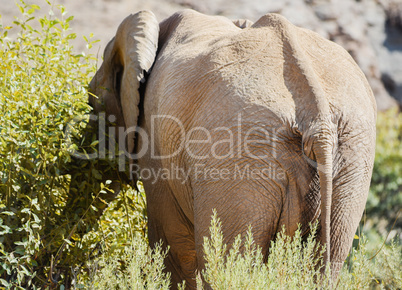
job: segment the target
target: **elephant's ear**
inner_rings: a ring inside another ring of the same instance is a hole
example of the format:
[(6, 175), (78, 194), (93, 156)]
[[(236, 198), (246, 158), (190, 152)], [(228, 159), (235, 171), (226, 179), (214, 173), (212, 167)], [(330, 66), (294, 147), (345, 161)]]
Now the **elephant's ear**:
[(234, 24), (240, 28), (244, 29), (245, 28), (251, 27), (253, 24), (253, 22), (247, 19), (236, 19), (238, 20), (234, 20), (233, 23)]
[(121, 106), (127, 134), (127, 148), (129, 153), (133, 153), (134, 145), (135, 129), (137, 125), (137, 121), (139, 114), (139, 108), (140, 96), (139, 92), (140, 82), (144, 82), (144, 71), (148, 72), (152, 66), (155, 60), (158, 43), (159, 31), (159, 24), (155, 16), (152, 12), (144, 10), (129, 16), (122, 22), (117, 31), (111, 56), (114, 61), (115, 84), (117, 93), (116, 97), (120, 99)]

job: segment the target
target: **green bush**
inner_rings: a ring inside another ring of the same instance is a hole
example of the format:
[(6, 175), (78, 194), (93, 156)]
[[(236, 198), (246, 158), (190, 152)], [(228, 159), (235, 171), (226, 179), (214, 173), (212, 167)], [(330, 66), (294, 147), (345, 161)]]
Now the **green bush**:
[[(238, 235), (232, 245), (225, 244), (220, 221), (215, 211), (211, 221), (210, 237), (204, 237), (205, 269), (197, 277), (197, 289), (203, 289), (207, 282), (212, 289), (328, 289), (332, 287), (338, 289), (366, 289), (370, 288), (393, 289), (400, 289), (402, 285), (402, 246), (395, 243), (386, 245), (373, 258), (373, 253), (367, 251), (367, 239), (363, 236), (358, 239), (358, 246), (352, 249), (337, 281), (332, 281), (328, 267), (324, 275), (321, 274), (323, 249), (319, 247), (315, 239), (317, 224), (311, 227), (310, 235), (305, 240), (300, 236), (300, 228), (292, 238), (286, 235), (283, 229), (271, 243), (267, 262), (263, 263), (263, 255), (260, 248), (254, 243), (251, 227), (245, 237)], [(149, 250), (145, 242), (138, 235), (128, 241), (124, 249), (120, 247), (118, 252), (112, 249), (104, 252), (100, 257), (88, 261), (85, 266), (89, 274), (78, 277), (76, 286), (91, 289), (165, 289), (169, 284), (169, 276), (162, 273), (164, 254), (158, 245), (154, 251)]]
[[(124, 199), (116, 199), (100, 218), (98, 230), (90, 233), (83, 239), (98, 240), (101, 246), (97, 250), (98, 254), (87, 260), (84, 264), (74, 270), (74, 282), (72, 286), (77, 288), (96, 289), (168, 289), (170, 282), (170, 275), (163, 272), (166, 253), (162, 251), (161, 245), (156, 245), (153, 250), (150, 249), (146, 240), (144, 239), (145, 233), (134, 229), (142, 224), (142, 230), (146, 230), (146, 219), (142, 213), (141, 209), (145, 208), (145, 205), (134, 201), (135, 199), (144, 201), (144, 191), (137, 192), (130, 190), (126, 194), (126, 206), (131, 206), (136, 205), (141, 207), (130, 210), (121, 211), (119, 204)], [(131, 216), (122, 216), (129, 214)], [(92, 245), (96, 243), (91, 242)]]
[[(94, 151), (96, 143), (93, 135), (89, 134), (86, 140), (83, 135), (90, 110), (87, 104), (87, 85), (96, 69), (96, 59), (90, 55), (75, 53), (69, 42), (77, 36), (70, 32), (69, 24), (73, 17), (67, 17), (63, 6), (58, 6), (56, 12), (61, 13), (61, 19), (56, 18), (51, 7), (49, 15), (35, 18), (40, 8), (36, 5), (28, 5), (21, 0), (18, 4), (22, 15), (9, 26), (0, 26), (0, 213), (0, 286), (7, 288), (20, 288), (48, 286), (54, 287), (63, 283), (68, 286), (71, 281), (71, 268), (84, 263), (91, 255), (101, 239), (98, 235), (83, 236), (97, 228), (96, 220), (106, 206), (105, 196), (109, 195), (108, 182), (102, 183), (99, 169), (114, 170), (113, 159), (107, 167), (98, 160), (72, 160), (71, 152), (78, 149), (84, 152)], [(129, 215), (127, 203), (134, 212), (141, 203), (140, 215), (146, 214), (142, 194), (123, 193), (117, 200), (115, 215), (124, 212)], [(131, 229), (146, 230), (143, 221)], [(95, 41), (87, 40), (88, 49)], [(72, 176), (67, 171), (81, 173)], [(78, 144), (73, 140), (84, 140)]]
[[(69, 23), (72, 18), (61, 20), (46, 16), (39, 19), (41, 30), (36, 30), (29, 25), (34, 19), (31, 15), (40, 8), (34, 5), (28, 6), (21, 2), (20, 8), (23, 18), (14, 20), (13, 27), (2, 27), (0, 58), (0, 140), (0, 188), (1, 202), (0, 206), (1, 252), (1, 284), (6, 287), (19, 286), (29, 286), (35, 283), (46, 283), (48, 268), (51, 259), (50, 252), (54, 255), (69, 234), (58, 227), (63, 221), (62, 213), (69, 185), (69, 177), (61, 174), (60, 169), (70, 161), (69, 149), (64, 137), (63, 129), (69, 118), (77, 114), (83, 114), (89, 110), (84, 98), (85, 92), (84, 86), (88, 81), (88, 76), (94, 69), (86, 56), (73, 54), (69, 41), (74, 38), (75, 34), (68, 34)], [(18, 36), (14, 41), (7, 37), (9, 30), (18, 30)]]
[[(304, 242), (301, 237), (299, 228), (292, 238), (286, 235), (283, 229), (271, 244), (267, 263), (263, 263), (263, 256), (259, 247), (254, 244), (251, 227), (245, 237), (237, 236), (230, 248), (225, 244), (221, 229), (221, 223), (215, 212), (212, 218), (210, 230), (210, 238), (204, 238), (204, 250), (206, 262), (205, 268), (202, 272), (204, 280), (214, 289), (329, 289), (334, 286), (338, 289), (360, 289), (375, 288), (398, 289), (402, 288), (402, 246), (394, 243), (381, 249), (373, 261), (371, 254), (367, 252), (367, 241), (364, 236), (360, 237), (358, 247), (352, 249), (337, 281), (331, 282), (331, 275), (327, 267), (325, 275), (321, 274), (323, 251), (317, 244), (315, 239), (316, 225), (311, 227), (310, 235)], [(203, 283), (199, 276), (197, 289), (203, 289)]]
[[(148, 253), (144, 248), (147, 243), (147, 220), (146, 213), (145, 194), (141, 183), (138, 184), (139, 191), (135, 191), (131, 189), (125, 191), (114, 200), (105, 211), (98, 221), (95, 227), (82, 238), (82, 245), (89, 249), (92, 255), (87, 255), (81, 264), (75, 266), (73, 270), (74, 282), (72, 286), (93, 285), (89, 288), (95, 287), (98, 283), (110, 283), (103, 278), (113, 269), (120, 273), (125, 273), (127, 265), (131, 263), (132, 267), (140, 267), (145, 275), (149, 272), (151, 265), (146, 264), (152, 259), (162, 259), (162, 252), (156, 250), (154, 254), (150, 254), (151, 250)], [(130, 277), (134, 280), (133, 276), (124, 276), (119, 276), (119, 286), (126, 279)], [(145, 252), (151, 256), (139, 257), (133, 257), (135, 253), (139, 254)], [(104, 265), (108, 265), (108, 269), (103, 270)], [(164, 268), (158, 265), (158, 271)], [(133, 265), (134, 261), (142, 264)], [(142, 265), (147, 265), (148, 268), (142, 268)], [(151, 276), (155, 273), (148, 273)], [(117, 268), (118, 264), (122, 268)]]
[(147, 243), (140, 236), (135, 236), (125, 248), (118, 254), (109, 252), (98, 259), (88, 262), (87, 266), (91, 275), (88, 276), (87, 279), (81, 280), (81, 284), (73, 285), (78, 288), (97, 289), (169, 289), (170, 281), (170, 274), (163, 273), (164, 265), (164, 259), (167, 253), (162, 251), (161, 245), (156, 245), (153, 250), (150, 250)]
[(317, 245), (315, 238), (316, 226), (311, 227), (311, 233), (305, 244), (302, 240), (300, 229), (297, 230), (293, 238), (286, 236), (284, 227), (277, 236), (276, 240), (271, 243), (270, 252), (267, 263), (263, 263), (263, 255), (260, 248), (254, 244), (251, 227), (245, 237), (238, 235), (230, 249), (223, 242), (224, 238), (221, 229), (221, 223), (215, 211), (212, 219), (210, 230), (211, 238), (204, 237), (204, 248), (206, 264), (205, 269), (202, 273), (205, 280), (213, 289), (313, 289), (318, 286), (329, 287), (330, 274), (325, 277), (321, 275), (320, 270), (322, 266), (323, 249)]
[(393, 240), (383, 248), (378, 249), (373, 256), (371, 252), (370, 258), (374, 263), (374, 268), (369, 272), (372, 272), (375, 278), (375, 283), (385, 286), (389, 289), (402, 289), (402, 248), (401, 244), (397, 240)]

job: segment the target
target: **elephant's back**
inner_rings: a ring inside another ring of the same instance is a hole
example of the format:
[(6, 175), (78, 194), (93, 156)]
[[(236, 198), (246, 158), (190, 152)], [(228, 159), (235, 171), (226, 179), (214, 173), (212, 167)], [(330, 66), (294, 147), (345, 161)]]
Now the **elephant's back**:
[[(300, 128), (319, 113), (313, 109), (320, 100), (326, 103), (334, 115), (333, 121), (337, 123), (342, 118), (349, 121), (349, 125), (364, 127), (372, 130), (375, 120), (375, 100), (365, 77), (351, 57), (343, 48), (311, 31), (295, 27), (282, 17), (274, 14), (265, 15), (250, 28), (240, 29), (224, 18), (207, 16), (194, 12), (187, 11), (184, 16), (180, 15), (180, 21), (172, 30), (171, 35), (160, 51), (149, 80), (145, 102), (146, 115), (168, 115), (173, 116), (188, 128), (199, 126), (209, 129), (234, 123), (240, 113), (249, 123), (262, 122), (272, 126), (289, 126), (291, 136), (294, 129), (303, 132), (305, 128)], [(163, 128), (165, 133), (170, 134), (169, 128)]]
[[(319, 98), (325, 98), (332, 108), (344, 112), (356, 113), (356, 107), (363, 111), (375, 111), (375, 101), (365, 77), (351, 57), (344, 49), (313, 32), (294, 26), (281, 16), (273, 14), (265, 15), (251, 27), (243, 29), (236, 28), (231, 22), (224, 19), (187, 12), (158, 57), (154, 70), (158, 72), (158, 84), (165, 83), (166, 87), (160, 88), (166, 92), (164, 99), (170, 104), (175, 103), (175, 108), (181, 111), (187, 107), (183, 100), (187, 100), (192, 104), (203, 103), (207, 106), (219, 101), (241, 106), (255, 105), (267, 108), (281, 119), (293, 122), (305, 118), (304, 113), (300, 109), (317, 89), (310, 86), (307, 79), (314, 79), (324, 94)], [(300, 64), (309, 68), (307, 72), (300, 69)], [(185, 93), (185, 98), (176, 92)], [(173, 94), (169, 88), (176, 90)]]
[(374, 96), (366, 78), (361, 70), (347, 51), (337, 44), (324, 38), (312, 31), (294, 26), (280, 15), (272, 14), (267, 14), (250, 27), (229, 35), (214, 42), (207, 53), (200, 57), (200, 63), (208, 63), (209, 67), (204, 70), (205, 75), (212, 74), (217, 83), (230, 91), (228, 101), (240, 101), (246, 105), (253, 104), (267, 108), (279, 118), (286, 121), (299, 123), (309, 119), (309, 114), (319, 114), (314, 108), (318, 102), (326, 102), (331, 109), (330, 113), (338, 112), (345, 118), (365, 120), (372, 122), (375, 118), (376, 104)]
[(146, 103), (150, 112), (160, 114), (174, 114), (178, 117), (192, 115), (192, 119), (197, 119), (194, 114), (203, 115), (205, 119), (220, 110), (221, 114), (215, 117), (223, 117), (227, 114), (239, 112), (250, 106), (256, 106), (270, 109), (274, 115), (290, 118), (295, 109), (292, 100), (292, 94), (287, 90), (283, 77), (283, 59), (280, 39), (274, 30), (268, 30), (253, 28), (240, 29), (231, 22), (219, 17), (206, 16), (193, 11), (188, 11), (172, 17), (177, 23), (168, 25), (174, 27), (166, 43), (161, 47), (148, 83)]

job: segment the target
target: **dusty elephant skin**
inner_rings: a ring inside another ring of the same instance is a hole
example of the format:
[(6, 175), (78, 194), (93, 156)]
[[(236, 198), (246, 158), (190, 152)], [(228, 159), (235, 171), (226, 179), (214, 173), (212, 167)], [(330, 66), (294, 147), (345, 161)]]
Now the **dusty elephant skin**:
[(319, 238), (326, 245), (325, 262), (330, 261), (335, 278), (348, 252), (366, 202), (374, 159), (376, 104), (371, 90), (363, 74), (347, 52), (339, 46), (310, 31), (296, 27), (279, 15), (267, 14), (254, 23), (244, 20), (232, 22), (223, 17), (207, 16), (191, 10), (186, 10), (173, 15), (159, 24), (151, 12), (143, 11), (126, 18), (117, 30), (116, 36), (105, 49), (104, 62), (90, 84), (91, 90), (98, 98), (91, 96), (89, 101), (97, 113), (104, 111), (115, 124), (121, 147), (123, 142), (128, 153), (135, 153), (131, 160), (133, 172), (142, 178), (147, 196), (149, 223), (149, 240), (151, 245), (160, 240), (171, 247), (166, 261), (167, 271), (171, 272), (173, 286), (185, 279), (188, 286), (195, 286), (195, 271), (204, 265), (202, 246), (203, 237), (207, 236), (212, 209), (216, 209), (222, 221), (226, 242), (231, 243), (236, 235), (247, 231), (248, 225), (252, 226), (255, 240), (267, 255), (270, 242), (283, 225), (291, 236), (301, 223), (304, 234), (308, 233), (308, 223), (318, 219), (320, 223)]

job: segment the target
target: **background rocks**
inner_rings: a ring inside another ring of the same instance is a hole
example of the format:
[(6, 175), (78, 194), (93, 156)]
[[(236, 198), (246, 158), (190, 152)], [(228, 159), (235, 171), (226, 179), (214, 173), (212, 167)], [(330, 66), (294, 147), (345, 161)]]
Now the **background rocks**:
[[(102, 40), (91, 51), (100, 57), (106, 44), (113, 36), (118, 26), (127, 15), (143, 9), (151, 9), (161, 21), (176, 11), (186, 8), (191, 8), (207, 14), (223, 15), (232, 19), (244, 18), (256, 21), (261, 15), (271, 12), (279, 13), (283, 15), (296, 25), (311, 29), (343, 46), (352, 55), (368, 78), (377, 100), (378, 108), (382, 111), (398, 104), (402, 105), (402, 0), (286, 0), (282, 1), (268, 0), (151, 0), (56, 0), (56, 3), (64, 5), (69, 14), (76, 16), (71, 26), (76, 34), (89, 35), (92, 31), (96, 38)], [(4, 25), (10, 25), (14, 15), (18, 15), (18, 9), (11, 0), (0, 0), (0, 12)], [(46, 4), (44, 0), (28, 0), (25, 2), (38, 4), (46, 11)], [(77, 37), (76, 48), (83, 51), (85, 44), (81, 37)]]

